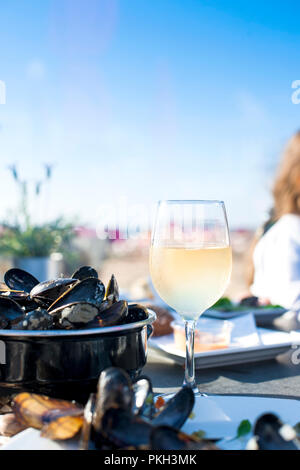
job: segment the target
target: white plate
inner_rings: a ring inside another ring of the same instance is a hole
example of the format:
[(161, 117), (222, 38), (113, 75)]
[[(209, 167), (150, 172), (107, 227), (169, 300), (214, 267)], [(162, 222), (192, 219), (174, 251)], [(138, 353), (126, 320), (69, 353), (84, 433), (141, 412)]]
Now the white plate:
[[(282, 421), (293, 426), (300, 421), (300, 401), (292, 399), (287, 399), (247, 396), (220, 396), (216, 395), (207, 397), (197, 396), (195, 403), (193, 417), (186, 422), (182, 429), (184, 432), (190, 433), (201, 430), (204, 431), (207, 438), (218, 438), (226, 436), (231, 439), (236, 436), (237, 428), (242, 420), (247, 419), (253, 424), (259, 416), (266, 412), (272, 412), (278, 415)], [(75, 440), (69, 441), (53, 441), (40, 437), (40, 431), (32, 429), (27, 429), (13, 438), (5, 445), (0, 449), (5, 450), (68, 450), (77, 448)], [(244, 438), (231, 440), (227, 439), (222, 440), (218, 445), (224, 449), (244, 449), (251, 433)]]
[[(289, 350), (295, 344), (300, 344), (300, 332), (293, 331), (289, 333), (280, 331), (276, 331), (263, 328), (257, 328), (257, 332), (259, 336), (259, 340), (258, 344), (248, 345), (241, 345), (231, 344), (228, 348), (198, 353), (195, 353), (195, 367), (198, 369), (216, 367), (267, 360), (271, 359)], [(185, 363), (185, 352), (176, 348), (173, 334), (164, 336), (151, 338), (148, 341), (149, 347), (153, 349), (159, 354), (172, 360), (181, 365)]]
[(236, 436), (238, 427), (241, 421), (247, 419), (253, 425), (258, 417), (267, 412), (274, 413), (279, 416), (282, 421), (293, 426), (300, 421), (300, 401), (292, 399), (287, 399), (249, 396), (216, 396), (202, 397), (197, 397), (194, 409), (195, 419), (189, 419), (182, 428), (185, 432), (190, 433), (200, 430), (204, 430), (206, 438), (216, 438), (225, 436), (229, 439), (221, 441), (218, 445), (225, 449), (243, 449), (253, 433), (251, 433), (244, 438), (231, 440)]
[(270, 308), (251, 308), (239, 310), (231, 311), (223, 311), (216, 309), (209, 309), (202, 315), (207, 317), (216, 318), (225, 320), (235, 318), (242, 315), (246, 315), (252, 313), (255, 317), (257, 321), (270, 321), (275, 318), (279, 316), (284, 314), (287, 310), (281, 307), (277, 307), (273, 308), (269, 307)]

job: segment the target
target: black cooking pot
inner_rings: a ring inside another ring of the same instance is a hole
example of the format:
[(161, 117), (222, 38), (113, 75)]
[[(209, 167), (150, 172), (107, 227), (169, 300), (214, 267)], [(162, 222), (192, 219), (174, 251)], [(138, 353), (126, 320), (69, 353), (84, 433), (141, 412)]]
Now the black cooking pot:
[(152, 332), (152, 324), (156, 317), (154, 312), (150, 311), (147, 319), (134, 323), (108, 327), (79, 330), (18, 331), (14, 330), (0, 330), (0, 393), (4, 395), (26, 391), (45, 394), (50, 396), (76, 400), (84, 403), (91, 392), (95, 391), (98, 378), (101, 371), (110, 366), (120, 367), (126, 370), (133, 380), (139, 375), (146, 362), (147, 350), (147, 340)]

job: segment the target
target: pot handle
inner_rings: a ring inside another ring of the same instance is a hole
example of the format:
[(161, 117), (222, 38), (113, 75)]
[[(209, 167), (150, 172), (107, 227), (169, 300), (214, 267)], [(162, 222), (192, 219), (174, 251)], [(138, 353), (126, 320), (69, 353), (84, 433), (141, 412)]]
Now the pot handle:
[(153, 326), (149, 324), (147, 326), (147, 339), (149, 339), (153, 332)]

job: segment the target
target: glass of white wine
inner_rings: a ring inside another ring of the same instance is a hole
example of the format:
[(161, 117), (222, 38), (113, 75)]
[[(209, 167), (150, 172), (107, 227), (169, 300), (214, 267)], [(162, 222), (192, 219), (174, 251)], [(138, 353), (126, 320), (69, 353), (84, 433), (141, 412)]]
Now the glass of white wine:
[(153, 284), (161, 298), (181, 316), (185, 323), (186, 345), (186, 357), (184, 385), (193, 388), (196, 393), (198, 392), (195, 380), (194, 353), (194, 335), (196, 323), (201, 314), (215, 303), (223, 294), (230, 280), (232, 265), (232, 257), (226, 212), (224, 202), (215, 200), (195, 200), (191, 201), (177, 200), (166, 200), (158, 203), (152, 232), (150, 254), (150, 271)]

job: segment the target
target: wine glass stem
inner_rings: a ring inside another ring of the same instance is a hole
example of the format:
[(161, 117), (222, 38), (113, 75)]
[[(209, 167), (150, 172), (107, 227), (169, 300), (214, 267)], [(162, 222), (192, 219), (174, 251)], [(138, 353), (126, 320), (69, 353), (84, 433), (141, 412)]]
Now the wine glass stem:
[(185, 322), (186, 348), (185, 372), (184, 384), (182, 385), (191, 387), (193, 389), (197, 389), (195, 378), (194, 352), (194, 345), (195, 321), (187, 320)]

